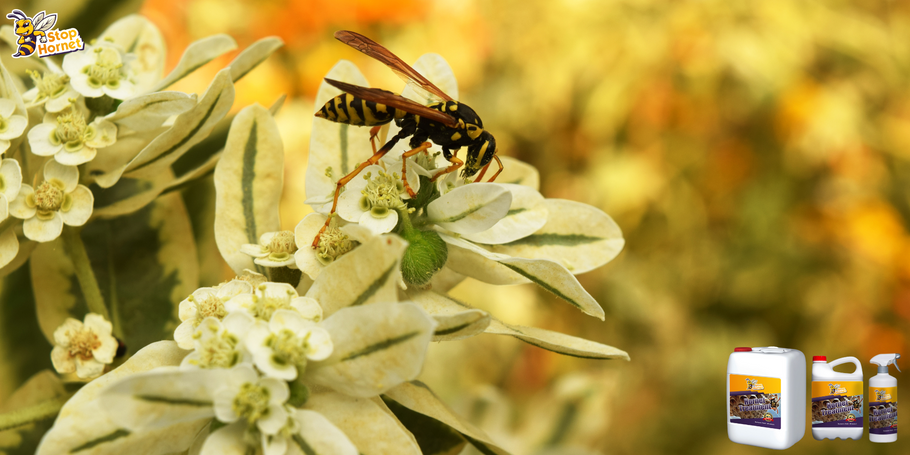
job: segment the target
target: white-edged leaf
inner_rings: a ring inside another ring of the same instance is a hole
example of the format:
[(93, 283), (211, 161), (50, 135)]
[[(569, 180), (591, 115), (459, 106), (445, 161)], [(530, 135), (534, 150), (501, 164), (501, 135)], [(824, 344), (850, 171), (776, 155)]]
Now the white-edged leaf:
[(351, 441), (362, 455), (422, 455), (419, 446), (409, 431), (398, 421), (381, 400), (353, 397), (317, 386), (311, 386), (309, 399), (302, 408), (318, 412), (348, 436)]
[(101, 405), (116, 422), (131, 431), (139, 432), (171, 426), (176, 424), (214, 417), (213, 393), (221, 385), (225, 383), (226, 371), (216, 369), (182, 369), (174, 367), (159, 369), (126, 377), (106, 388), (99, 397)]
[[(11, 263), (16, 257), (19, 251), (19, 242), (15, 230), (11, 227), (10, 227), (0, 233), (0, 269), (1, 269)], [(0, 201), (0, 203), (5, 203), (5, 201)]]
[(244, 438), (248, 425), (244, 420), (241, 420), (220, 428), (211, 433), (205, 440), (200, 451), (200, 455), (246, 455), (250, 453), (250, 448)]
[(237, 43), (233, 38), (225, 34), (217, 34), (200, 39), (188, 45), (176, 67), (163, 79), (157, 83), (151, 91), (156, 92), (160, 91), (166, 88), (185, 77), (216, 58), (237, 48)]
[[(84, 174), (101, 188), (110, 188), (119, 181), (126, 166), (141, 153), (143, 149), (147, 146), (157, 137), (170, 128), (161, 126), (150, 130), (132, 133), (121, 136), (122, 131), (118, 133), (117, 141), (110, 146), (106, 147), (91, 161), (84, 164)], [(93, 213), (96, 216), (101, 207), (96, 203)], [(124, 187), (117, 189), (132, 188), (128, 182)], [(96, 199), (100, 196), (96, 193)], [(123, 196), (117, 199), (124, 199)]]
[(458, 187), (430, 203), (427, 207), (427, 214), (430, 221), (448, 230), (461, 234), (472, 234), (488, 230), (507, 214), (512, 201), (512, 195), (506, 188), (497, 184), (477, 183)]
[(574, 274), (580, 274), (601, 266), (613, 259), (619, 254), (625, 243), (620, 229), (611, 217), (596, 207), (574, 201), (558, 199), (546, 199), (544, 204), (550, 215), (545, 225), (531, 235), (500, 245), (493, 245), (488, 247), (491, 251), (517, 257), (533, 259), (550, 259), (561, 264)]
[(410, 289), (404, 292), (411, 300), (422, 308), (436, 320), (437, 324), (432, 342), (449, 341), (467, 338), (484, 332), (491, 320), (491, 316), (487, 312), (467, 306), (447, 296), (428, 290), (414, 290)]
[(499, 184), (508, 190), (512, 197), (511, 204), (505, 216), (489, 229), (476, 233), (463, 235), (463, 237), (474, 242), (485, 244), (504, 244), (524, 238), (536, 232), (546, 224), (548, 219), (548, 212), (543, 196), (537, 191), (525, 186), (514, 184)]
[[(196, 95), (173, 91), (151, 93), (130, 98), (118, 106), (116, 111), (107, 115), (106, 119), (114, 122), (133, 131), (146, 131), (160, 127), (169, 117), (181, 114), (192, 108), (196, 103)], [(136, 149), (136, 155), (142, 149)], [(104, 148), (107, 154), (108, 148)]]
[(243, 109), (233, 120), (222, 157), (215, 168), (216, 207), (215, 218), (215, 237), (218, 248), (225, 260), (238, 275), (242, 274), (244, 269), (256, 270), (264, 274), (264, 268), (254, 264), (251, 257), (239, 251), (242, 244), (258, 244), (259, 238), (264, 233), (278, 231), (280, 227), (278, 208), (283, 184), (283, 166), (284, 160), (283, 145), (275, 120), (264, 107), (255, 104)]
[(432, 277), (429, 288), (442, 293), (447, 292), (459, 284), (467, 278), (463, 275), (447, 267), (444, 267)]
[(457, 415), (424, 384), (419, 381), (412, 381), (400, 385), (386, 392), (383, 397), (392, 400), (406, 408), (435, 420), (451, 428), (461, 434), (472, 445), (485, 454), (508, 455), (507, 451), (499, 447), (481, 430), (475, 427), (470, 423)]
[(589, 359), (621, 359), (630, 360), (626, 352), (611, 346), (572, 336), (539, 328), (514, 325), (509, 324), (493, 319), (485, 331), (486, 333), (506, 335), (512, 336), (532, 345), (564, 355)]
[(358, 455), (358, 449), (341, 430), (320, 413), (304, 409), (297, 409), (296, 414), (297, 420), (301, 423), (301, 427), (297, 434), (292, 435), (290, 445), (296, 445), (304, 455), (314, 454), (337, 455)]
[(265, 60), (274, 52), (284, 44), (280, 38), (276, 37), (265, 37), (255, 42), (240, 53), (228, 66), (231, 72), (231, 79), (236, 82)]
[(538, 191), (540, 182), (539, 173), (536, 168), (515, 158), (507, 156), (500, 156), (504, 168), (501, 174), (497, 178), (496, 183), (516, 184), (526, 186)]
[(334, 348), (331, 356), (323, 361), (309, 363), (306, 372), (306, 380), (352, 396), (365, 397), (375, 396), (403, 382), (416, 378), (421, 371), (427, 348), (437, 323), (418, 306), (410, 302), (395, 303), (379, 303), (363, 306), (343, 308), (318, 324), (330, 333)]
[[(516, 275), (535, 283), (589, 315), (604, 320), (604, 312), (600, 306), (581, 285), (575, 277), (562, 265), (547, 259), (525, 259), (489, 252), (466, 241), (444, 234), (440, 234), (444, 241), (449, 244), (449, 259), (446, 266), (452, 267), (455, 271), (492, 284), (508, 284), (500, 281), (513, 280)], [(512, 275), (499, 267), (501, 266), (513, 272)], [(452, 256), (453, 249), (456, 254), (454, 263)], [(477, 268), (472, 268), (472, 263)]]
[[(336, 190), (336, 182), (372, 156), (373, 152), (369, 141), (369, 128), (337, 123), (322, 118), (314, 117), (313, 122), (305, 181), (306, 198), (331, 197)], [(342, 59), (326, 74), (327, 78), (365, 87), (369, 86), (364, 76), (354, 64)], [(323, 81), (316, 95), (314, 109), (321, 109), (324, 104), (343, 92)], [(315, 210), (327, 214), (331, 207), (331, 198), (328, 204), (323, 205), (314, 205)]]
[[(397, 302), (397, 286), (401, 278), (400, 260), (407, 246), (406, 242), (396, 235), (381, 235), (373, 238), (340, 257), (323, 269), (305, 295), (319, 302), (326, 317), (345, 307), (366, 305), (378, 302)], [(302, 247), (309, 248), (309, 244)]]
[(136, 59), (129, 63), (134, 74), (132, 78), (135, 82), (139, 93), (147, 92), (163, 75), (166, 51), (165, 42), (161, 33), (153, 23), (141, 15), (134, 14), (122, 18), (113, 23), (98, 37), (98, 41), (109, 39), (126, 51), (135, 55)]
[(16, 256), (8, 263), (4, 266), (0, 268), (0, 278), (3, 278), (16, 270), (24, 264), (30, 257), (33, 251), (40, 243), (26, 239), (22, 239), (19, 243)]
[(126, 377), (162, 366), (176, 366), (188, 352), (177, 347), (175, 341), (161, 341), (152, 344), (139, 351), (119, 367), (82, 387), (62, 408), (53, 426), (44, 437), (37, 451), (37, 455), (75, 454), (79, 455), (122, 454), (150, 455), (184, 451), (192, 444), (198, 432), (207, 424), (210, 419), (188, 422), (144, 432), (131, 432), (109, 417), (98, 398), (105, 388)]

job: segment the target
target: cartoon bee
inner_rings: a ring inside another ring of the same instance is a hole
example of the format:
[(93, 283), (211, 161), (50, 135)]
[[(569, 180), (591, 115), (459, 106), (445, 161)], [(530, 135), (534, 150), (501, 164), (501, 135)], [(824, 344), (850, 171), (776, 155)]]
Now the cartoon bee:
[(886, 391), (882, 390), (876, 389), (875, 391), (876, 397), (876, 401), (882, 401), (884, 400), (885, 392)]
[(747, 386), (747, 390), (752, 390), (755, 385), (757, 384), (757, 380), (746, 378), (748, 379), (745, 379)]
[(40, 35), (42, 43), (46, 43), (47, 39), (46, 32), (50, 30), (56, 23), (57, 18), (56, 14), (45, 15), (45, 11), (41, 11), (32, 18), (29, 18), (25, 13), (17, 9), (15, 9), (5, 17), (14, 20), (14, 33), (19, 36), (17, 53), (12, 55), (14, 58), (27, 57), (33, 53), (37, 44), (37, 39)]
[(832, 395), (837, 394), (837, 389), (841, 386), (838, 384), (830, 384), (829, 382), (829, 386), (830, 392)]

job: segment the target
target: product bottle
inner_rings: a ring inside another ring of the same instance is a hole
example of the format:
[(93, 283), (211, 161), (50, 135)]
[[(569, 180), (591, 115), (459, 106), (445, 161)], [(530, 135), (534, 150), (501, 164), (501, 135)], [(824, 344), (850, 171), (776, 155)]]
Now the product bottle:
[(893, 442), (897, 441), (897, 380), (888, 373), (888, 365), (893, 363), (900, 372), (895, 360), (901, 356), (899, 354), (880, 354), (873, 357), (871, 363), (878, 365), (878, 374), (869, 380), (869, 433), (870, 441), (880, 443)]
[[(826, 356), (814, 356), (812, 370), (812, 399), (811, 403), (812, 433), (816, 440), (841, 438), (859, 440), (863, 433), (863, 376), (861, 362), (856, 357), (845, 357), (826, 364)], [(845, 363), (852, 363), (857, 367), (853, 373), (834, 372), (833, 367)]]

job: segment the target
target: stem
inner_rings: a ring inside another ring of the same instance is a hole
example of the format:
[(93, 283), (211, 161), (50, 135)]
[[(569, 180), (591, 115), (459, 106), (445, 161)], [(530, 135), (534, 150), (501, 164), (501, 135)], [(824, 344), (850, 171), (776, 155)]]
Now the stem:
[(63, 230), (63, 235), (64, 245), (66, 252), (73, 262), (76, 275), (78, 280), (89, 311), (95, 313), (102, 315), (106, 320), (111, 321), (109, 313), (103, 299), (88, 256), (80, 235), (80, 229), (76, 227), (65, 226)]
[(0, 415), (0, 432), (32, 423), (51, 418), (57, 415), (69, 397), (59, 397), (30, 406), (6, 413)]
[(406, 237), (415, 230), (411, 221), (407, 206), (402, 206), (395, 209), (398, 213), (399, 217), (399, 222), (397, 226), (396, 232), (402, 235), (402, 237)]

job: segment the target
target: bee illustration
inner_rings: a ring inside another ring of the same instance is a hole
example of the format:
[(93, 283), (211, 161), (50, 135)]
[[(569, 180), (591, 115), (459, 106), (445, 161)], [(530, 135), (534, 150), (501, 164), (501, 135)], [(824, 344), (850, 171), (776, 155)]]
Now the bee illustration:
[(57, 14), (53, 14), (45, 15), (45, 11), (41, 11), (32, 18), (29, 18), (25, 13), (17, 9), (15, 9), (5, 17), (14, 20), (14, 33), (19, 36), (17, 53), (11, 56), (18, 58), (30, 56), (35, 51), (39, 35), (42, 43), (47, 43), (47, 38), (46, 33), (56, 24)]
[[(387, 49), (363, 35), (349, 31), (339, 31), (334, 34), (336, 39), (381, 62), (429, 99), (440, 100), (428, 105), (423, 105), (386, 90), (362, 87), (326, 78), (327, 83), (345, 92), (326, 103), (315, 115), (326, 120), (358, 126), (372, 126), (370, 139), (375, 154), (352, 172), (337, 181), (333, 205), (330, 213), (335, 213), (341, 189), (367, 166), (375, 164), (401, 140), (410, 136), (409, 145), (411, 149), (403, 154), (402, 175), (404, 186), (410, 196), (416, 196), (406, 179), (406, 159), (430, 148), (430, 141), (442, 147), (443, 155), (450, 165), (432, 177), (433, 181), (463, 166), (461, 177), (466, 179), (480, 172), (475, 181), (480, 182), (494, 158), (500, 169), (489, 179), (490, 183), (503, 171), (503, 165), (496, 153), (496, 141), (492, 134), (484, 130), (483, 123), (475, 111), (463, 103), (455, 101), (423, 76)], [(394, 121), (401, 130), (377, 150), (374, 141), (382, 126)], [(466, 162), (456, 156), (461, 147), (467, 147)], [(321, 234), (328, 225), (328, 221), (313, 241), (313, 248), (317, 247)]]
[(886, 393), (886, 391), (877, 389), (874, 390), (874, 391), (876, 395), (876, 401), (883, 401)]
[(757, 384), (757, 380), (746, 378), (748, 379), (745, 379), (747, 386), (747, 390), (752, 390), (755, 385)]
[(837, 394), (837, 389), (841, 386), (838, 384), (830, 384), (829, 382), (829, 386), (830, 392), (832, 395)]

